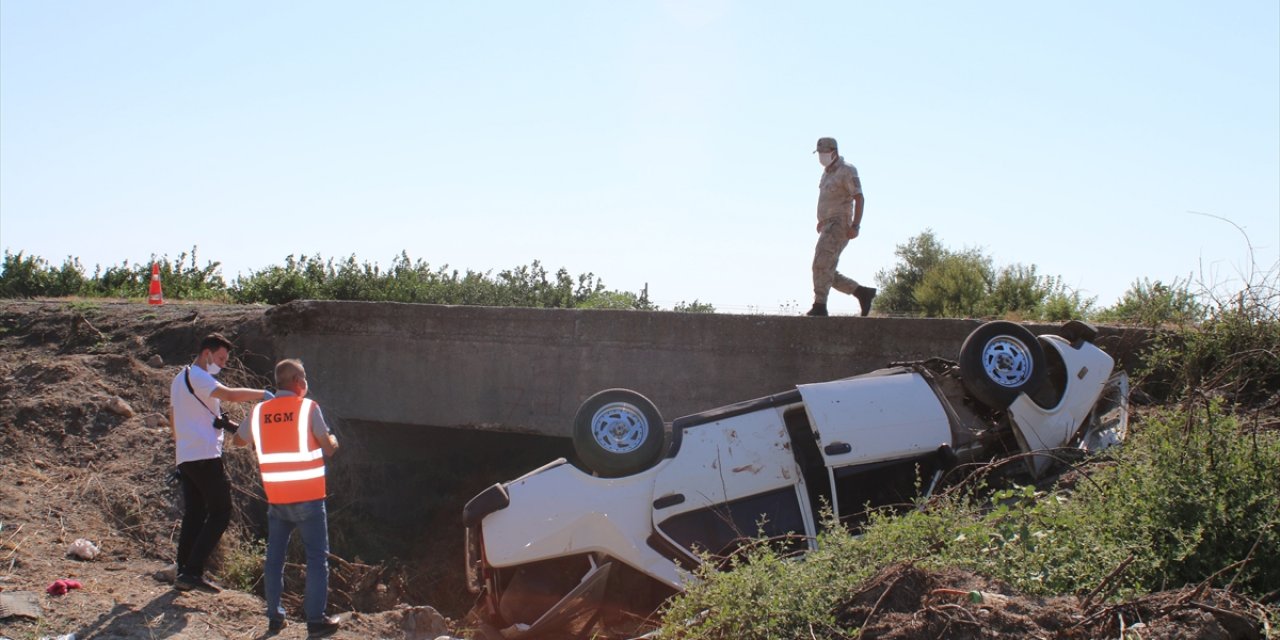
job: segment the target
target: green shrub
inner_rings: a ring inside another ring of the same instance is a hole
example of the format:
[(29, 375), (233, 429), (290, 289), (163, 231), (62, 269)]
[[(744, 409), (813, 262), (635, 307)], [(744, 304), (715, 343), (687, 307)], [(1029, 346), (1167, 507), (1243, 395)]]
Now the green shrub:
[(715, 313), (716, 309), (713, 304), (700, 302), (696, 299), (691, 302), (682, 301), (673, 306), (672, 310), (676, 312), (689, 313)]
[(64, 297), (80, 294), (86, 285), (82, 267), (77, 259), (68, 257), (59, 268), (55, 268), (42, 258), (34, 256), (24, 256), (22, 252), (13, 255), (6, 250), (0, 272), (0, 298)]
[(1062, 321), (1089, 318), (1094, 301), (1068, 289), (1059, 278), (1039, 275), (1035, 265), (1014, 264), (995, 269), (992, 258), (977, 249), (953, 250), (945, 247), (931, 230), (927, 230), (894, 249), (899, 261), (892, 269), (878, 271), (876, 279), (880, 289), (876, 307), (889, 314), (934, 317), (1002, 317), (1020, 320)]
[(1133, 426), (1133, 435), (1115, 454), (1092, 465), (1092, 473), (1070, 489), (1047, 491), (1015, 486), (988, 493), (980, 484), (936, 496), (926, 509), (899, 515), (875, 511), (858, 538), (832, 523), (819, 538), (819, 549), (800, 562), (787, 560), (761, 545), (728, 573), (700, 572), (701, 581), (670, 602), (663, 614), (665, 632), (676, 638), (847, 638), (848, 630), (834, 629), (831, 614), (868, 578), (885, 566), (909, 561), (923, 568), (957, 567), (1006, 582), (1020, 592), (1035, 595), (1084, 594), (1095, 589), (1128, 558), (1134, 558), (1104, 596), (1132, 596), (1201, 582), (1217, 574), (1215, 583), (1258, 598), (1280, 587), (1280, 432), (1252, 429), (1214, 402), (1191, 411), (1169, 410)]
[(231, 294), (234, 301), (241, 303), (262, 303), (275, 305), (301, 299), (314, 299), (319, 297), (318, 293), (325, 278), (324, 267), (318, 256), (314, 259), (305, 257), (297, 259), (292, 255), (288, 255), (284, 266), (274, 265), (237, 279), (231, 288)]
[(810, 639), (816, 630), (823, 637), (847, 637), (849, 631), (836, 627), (835, 606), (843, 596), (846, 582), (843, 577), (832, 573), (835, 565), (810, 559), (802, 562), (785, 556), (763, 541), (742, 554), (730, 558), (725, 573), (706, 568), (717, 564), (708, 558), (698, 572), (700, 580), (692, 585), (684, 595), (670, 601), (662, 615), (665, 621), (661, 637), (693, 640), (732, 639), (739, 640)]
[(413, 262), (403, 251), (386, 270), (373, 262), (358, 262), (353, 255), (340, 262), (314, 257), (287, 257), (284, 266), (272, 266), (239, 278), (230, 290), (236, 302), (278, 304), (300, 299), (383, 301), (461, 305), (561, 308), (655, 309), (644, 294), (610, 291), (590, 273), (573, 277), (563, 267), (552, 275), (538, 261), (496, 273), (449, 270), (447, 266), (434, 269), (424, 261)]
[(263, 579), (266, 545), (264, 541), (243, 540), (238, 534), (224, 538), (228, 541), (220, 565), (220, 577), (226, 586), (249, 593), (254, 593), (256, 585)]
[(973, 317), (981, 315), (992, 279), (990, 259), (975, 251), (947, 255), (925, 273), (913, 293), (918, 308), (926, 317)]
[(1063, 286), (1060, 281), (1056, 280), (1050, 291), (1042, 301), (1036, 310), (1035, 317), (1040, 320), (1054, 322), (1063, 322), (1075, 319), (1087, 319), (1093, 315), (1092, 308), (1097, 298), (1085, 298), (1077, 291), (1070, 290)]
[(1211, 294), (1204, 294), (1211, 302), (1203, 307), (1203, 318), (1199, 323), (1157, 333), (1138, 373), (1145, 391), (1161, 399), (1184, 399), (1202, 396), (1223, 396), (1233, 402), (1251, 406), (1271, 399), (1280, 389), (1280, 290), (1274, 283), (1280, 275), (1274, 272), (1260, 283), (1252, 284), (1234, 295), (1216, 299)]
[(900, 315), (917, 315), (921, 313), (921, 309), (915, 297), (915, 291), (923, 279), (925, 274), (952, 253), (943, 246), (931, 229), (927, 229), (894, 249), (899, 261), (892, 269), (878, 271), (875, 279), (879, 287), (876, 304), (883, 312)]
[(1152, 327), (1168, 325), (1185, 325), (1204, 319), (1207, 310), (1192, 292), (1189, 281), (1176, 280), (1169, 286), (1158, 280), (1152, 282), (1144, 278), (1134, 282), (1115, 305), (1098, 312), (1097, 317), (1101, 321), (1133, 324)]
[(1093, 475), (1094, 482), (1082, 484), (1072, 504), (1083, 534), (1106, 531), (1106, 537), (1126, 547), (1139, 558), (1129, 573), (1137, 587), (1148, 591), (1200, 582), (1231, 564), (1249, 558), (1249, 563), (1237, 572), (1229, 572), (1219, 578), (1219, 586), (1233, 580), (1236, 589), (1256, 596), (1280, 589), (1280, 467), (1280, 435), (1273, 431), (1260, 432), (1223, 411), (1220, 401), (1214, 401), (1190, 411), (1163, 411), (1147, 421), (1127, 446), (1120, 464)]
[(1025, 315), (1037, 308), (1049, 294), (1057, 280), (1049, 278), (1043, 278), (1037, 275), (1037, 269), (1034, 265), (1028, 266), (1014, 264), (1002, 268), (996, 275), (984, 302), (985, 310), (988, 315), (1001, 316), (1017, 314)]

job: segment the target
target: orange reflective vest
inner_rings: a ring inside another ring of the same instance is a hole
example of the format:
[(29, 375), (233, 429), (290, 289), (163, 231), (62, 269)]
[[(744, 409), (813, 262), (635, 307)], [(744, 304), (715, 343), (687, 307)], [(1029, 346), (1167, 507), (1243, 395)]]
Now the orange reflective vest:
[(324, 453), (310, 428), (310, 417), (313, 401), (295, 396), (285, 396), (257, 404), (252, 411), (250, 426), (267, 501), (271, 504), (289, 504), (326, 498)]

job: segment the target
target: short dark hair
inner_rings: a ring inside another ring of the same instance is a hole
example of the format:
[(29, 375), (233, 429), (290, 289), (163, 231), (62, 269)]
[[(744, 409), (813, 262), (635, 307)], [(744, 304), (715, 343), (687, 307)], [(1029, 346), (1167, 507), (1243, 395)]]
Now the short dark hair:
[(206, 350), (215, 351), (221, 348), (226, 348), (229, 352), (233, 347), (233, 343), (220, 333), (211, 333), (202, 340), (199, 349), (199, 353)]
[(279, 362), (275, 368), (275, 381), (277, 388), (284, 389), (295, 383), (297, 380), (305, 377), (305, 371), (302, 362), (298, 359), (287, 359)]

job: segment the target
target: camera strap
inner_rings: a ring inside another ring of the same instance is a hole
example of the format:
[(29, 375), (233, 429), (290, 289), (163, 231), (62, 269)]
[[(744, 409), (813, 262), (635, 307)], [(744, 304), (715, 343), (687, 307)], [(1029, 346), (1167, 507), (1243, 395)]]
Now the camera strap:
[(184, 380), (188, 389), (192, 396), (196, 398), (199, 403), (212, 415), (216, 418), (220, 417), (194, 392), (194, 389), (189, 379), (190, 365), (184, 368)]

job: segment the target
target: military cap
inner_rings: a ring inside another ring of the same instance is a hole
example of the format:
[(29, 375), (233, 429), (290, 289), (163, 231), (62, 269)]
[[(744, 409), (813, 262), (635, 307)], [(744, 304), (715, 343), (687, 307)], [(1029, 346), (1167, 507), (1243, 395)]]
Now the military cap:
[(825, 137), (818, 139), (815, 152), (833, 152), (837, 150), (837, 143), (835, 139), (830, 137)]

